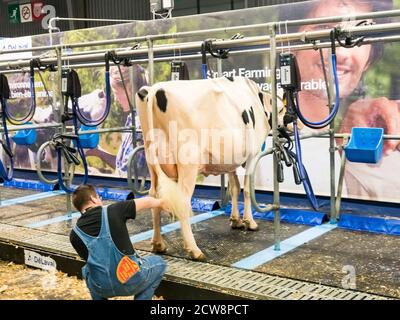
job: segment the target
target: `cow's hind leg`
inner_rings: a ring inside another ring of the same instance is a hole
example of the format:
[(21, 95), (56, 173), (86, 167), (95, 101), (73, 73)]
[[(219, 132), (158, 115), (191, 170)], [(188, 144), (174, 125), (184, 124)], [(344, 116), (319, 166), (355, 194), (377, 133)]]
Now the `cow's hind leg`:
[[(152, 210), (153, 225), (153, 235), (151, 245), (152, 243), (152, 252), (159, 253), (164, 253), (167, 251), (167, 247), (164, 242), (161, 235), (161, 208), (154, 208), (150, 210)], [(149, 169), (151, 180), (151, 187), (149, 191), (149, 195), (153, 197), (157, 197), (157, 184), (158, 180), (154, 169), (149, 165)]]
[(258, 230), (258, 226), (256, 222), (254, 220), (252, 215), (252, 211), (250, 195), (250, 177), (247, 173), (245, 176), (244, 187), (244, 209), (243, 222), (245, 223), (246, 227), (247, 230), (254, 231)]
[[(188, 202), (190, 208), (191, 206), (191, 198), (194, 191), (198, 170), (198, 167), (194, 165), (186, 165), (184, 166), (178, 167), (178, 182), (179, 188), (182, 192), (182, 196), (184, 200)], [(187, 214), (184, 218), (180, 219), (181, 229), (182, 234), (184, 243), (184, 247), (192, 259), (200, 261), (204, 261), (206, 257), (198, 247), (194, 238), (189, 219), (191, 215)]]
[(230, 219), (231, 223), (231, 228), (234, 229), (241, 229), (245, 227), (245, 226), (241, 219), (240, 218), (238, 207), (238, 199), (240, 191), (240, 183), (237, 175), (236, 172), (232, 172), (234, 173), (229, 173), (228, 178), (229, 176), (229, 189), (232, 199), (232, 206)]

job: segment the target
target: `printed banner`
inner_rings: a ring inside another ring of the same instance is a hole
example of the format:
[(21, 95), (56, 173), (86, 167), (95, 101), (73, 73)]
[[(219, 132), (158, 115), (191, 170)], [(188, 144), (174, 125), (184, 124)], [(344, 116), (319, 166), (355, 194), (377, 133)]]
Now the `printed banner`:
[[(382, 127), (387, 134), (400, 134), (400, 72), (398, 60), (400, 49), (398, 42), (390, 43), (380, 43), (337, 49), (337, 65), (341, 105), (335, 124), (336, 132), (350, 133), (352, 127)], [(166, 20), (140, 21), (127, 24), (60, 33), (53, 35), (53, 43), (72, 43), (187, 31), (308, 18), (359, 14), (393, 9), (393, 2), (389, 0), (319, 0), (291, 4), (214, 13)], [(383, 158), (377, 165), (348, 162), (346, 166), (344, 197), (394, 202), (400, 202), (400, 149), (398, 141), (388, 141), (384, 143)], [(320, 121), (328, 115), (326, 88), (319, 51), (313, 50), (294, 51), (299, 64), (302, 90), (299, 94), (299, 105), (304, 115), (312, 121)], [(127, 177), (127, 160), (133, 149), (131, 133), (102, 133), (98, 148), (86, 151), (91, 175), (118, 177)], [(112, 109), (102, 128), (130, 126), (133, 122), (123, 82), (133, 96), (142, 86), (148, 83), (147, 64), (137, 64), (127, 68), (122, 68), (124, 83), (116, 67), (111, 67)], [(268, 53), (249, 50), (251, 52), (230, 56), (222, 61), (223, 76), (245, 76), (255, 81), (263, 91), (271, 90), (271, 73)], [(315, 192), (320, 195), (330, 195), (329, 139), (307, 139), (302, 142), (303, 160)], [(80, 100), (80, 106), (87, 116), (97, 120), (105, 109), (105, 68), (94, 68), (77, 69), (82, 85), (83, 96)], [(52, 122), (53, 106), (52, 93), (55, 89), (55, 74), (46, 71), (43, 84), (37, 74), (35, 78), (38, 98), (38, 107), (34, 119), (35, 124)], [(10, 86), (15, 99), (9, 101), (20, 114), (30, 105), (29, 74), (9, 76)], [(35, 169), (34, 159), (39, 146), (54, 134), (54, 130), (38, 130), (38, 143), (28, 148), (17, 145), (15, 160), (19, 167)], [(351, 25), (398, 21), (396, 18), (378, 20), (354, 21), (348, 19), (338, 24), (304, 26), (296, 28), (286, 28), (284, 24), (280, 25), (278, 33), (299, 32)], [(256, 188), (262, 190), (273, 190), (272, 157), (266, 157), (260, 163), (256, 176)], [(295, 185), (291, 167), (284, 171), (285, 180), (280, 187), (281, 192), (304, 193), (303, 187)], [(171, 67), (169, 62), (156, 62), (155, 67), (155, 82), (171, 80)], [(189, 79), (201, 79), (201, 59), (187, 61)], [(55, 154), (49, 151), (42, 158), (42, 168), (52, 170), (56, 168)], [(194, 37), (184, 41), (199, 41), (211, 38), (227, 39), (227, 32), (217, 33)], [(49, 35), (32, 37), (32, 45), (37, 46), (49, 45)], [(217, 60), (211, 57), (208, 61), (209, 77), (217, 76)], [(203, 184), (219, 186), (220, 178), (211, 176), (204, 179)], [(253, 29), (242, 32), (245, 37), (265, 34), (265, 30)], [(140, 175), (146, 175), (144, 154), (138, 156)], [(340, 160), (338, 151), (336, 157), (336, 182), (338, 178)], [(329, 58), (327, 50), (323, 50), (326, 63)], [(44, 85), (49, 89), (50, 97), (45, 94)], [(337, 138), (336, 145), (341, 146), (344, 142)], [(178, 43), (177, 38), (163, 43)], [(173, 56), (178, 60), (180, 54), (177, 50)], [(266, 146), (271, 148), (271, 141), (267, 140)], [(239, 172), (242, 176), (245, 170), (241, 168)], [(136, 138), (141, 142), (141, 137), (139, 133)], [(140, 128), (136, 114), (136, 125)], [(305, 127), (302, 132), (311, 131)]]

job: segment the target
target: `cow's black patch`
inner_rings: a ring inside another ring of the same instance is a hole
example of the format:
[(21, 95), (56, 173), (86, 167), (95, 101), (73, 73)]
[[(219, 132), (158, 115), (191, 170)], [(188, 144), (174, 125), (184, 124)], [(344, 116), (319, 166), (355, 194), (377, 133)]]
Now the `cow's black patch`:
[(156, 93), (157, 104), (160, 110), (165, 113), (167, 109), (167, 98), (163, 89), (158, 89)]
[(259, 92), (258, 95), (261, 102), (264, 107), (263, 94), (262, 92)]
[(231, 76), (226, 76), (226, 77), (229, 81), (234, 82), (234, 78)]
[(249, 123), (249, 119), (248, 114), (246, 110), (245, 109), (242, 113), (242, 118), (244, 122), (245, 126), (246, 125)]
[(265, 113), (267, 118), (268, 118), (268, 122), (270, 126), (271, 129), (272, 127), (272, 115), (269, 119), (268, 116), (268, 115), (269, 114)]
[(251, 119), (253, 123), (253, 128), (255, 128), (255, 117), (253, 108), (251, 105), (249, 112)]
[(139, 92), (137, 93), (141, 101), (144, 101), (144, 98), (148, 95), (148, 91), (147, 90), (143, 88), (144, 89), (139, 90)]

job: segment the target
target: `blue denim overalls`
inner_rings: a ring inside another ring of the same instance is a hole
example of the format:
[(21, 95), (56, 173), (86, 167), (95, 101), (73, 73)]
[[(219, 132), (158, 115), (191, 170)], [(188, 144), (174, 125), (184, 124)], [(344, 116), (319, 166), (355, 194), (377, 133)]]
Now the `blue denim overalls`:
[(87, 248), (89, 253), (87, 262), (82, 269), (82, 274), (93, 299), (96, 300), (106, 299), (112, 297), (134, 295), (136, 300), (151, 300), (155, 290), (161, 281), (167, 265), (161, 257), (153, 255), (143, 258), (136, 254), (127, 256), (139, 266), (140, 270), (133, 275), (127, 282), (123, 284), (118, 280), (116, 272), (119, 263), (125, 254), (121, 253), (115, 245), (111, 237), (108, 220), (107, 206), (102, 208), (102, 216), (101, 229), (99, 235), (95, 237), (86, 234), (76, 226), (73, 230), (83, 242)]

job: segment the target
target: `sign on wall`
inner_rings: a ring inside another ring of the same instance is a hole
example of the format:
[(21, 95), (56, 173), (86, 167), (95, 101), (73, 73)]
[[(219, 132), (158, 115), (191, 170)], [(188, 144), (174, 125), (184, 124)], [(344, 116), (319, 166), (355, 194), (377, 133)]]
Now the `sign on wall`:
[(32, 7), (31, 3), (25, 3), (27, 4), (22, 4), (19, 6), (20, 10), (20, 19), (21, 23), (31, 22), (33, 21), (32, 16)]
[(34, 2), (36, 3), (32, 3), (32, 17), (34, 21), (40, 21), (44, 17), (44, 13), (42, 9), (43, 9), (44, 3), (42, 2)]
[[(23, 49), (31, 48), (32, 46), (32, 39), (29, 35), (28, 37), (8, 38), (0, 39), (0, 51), (5, 51)], [(14, 52), (16, 53), (5, 54), (1, 54), (0, 57), (0, 61), (6, 61), (16, 59), (28, 59), (32, 57), (32, 53), (30, 52)]]
[(55, 7), (51, 5), (47, 5), (42, 1), (37, 1), (33, 2), (29, 2), (20, 4), (8, 4), (8, 13), (9, 23), (16, 24), (22, 23), (37, 22), (41, 21), (43, 29), (47, 29), (49, 20), (56, 16), (56, 12)]
[(20, 17), (20, 9), (18, 4), (12, 4), (8, 6), (8, 12), (9, 22), (12, 23), (19, 23), (21, 22)]

